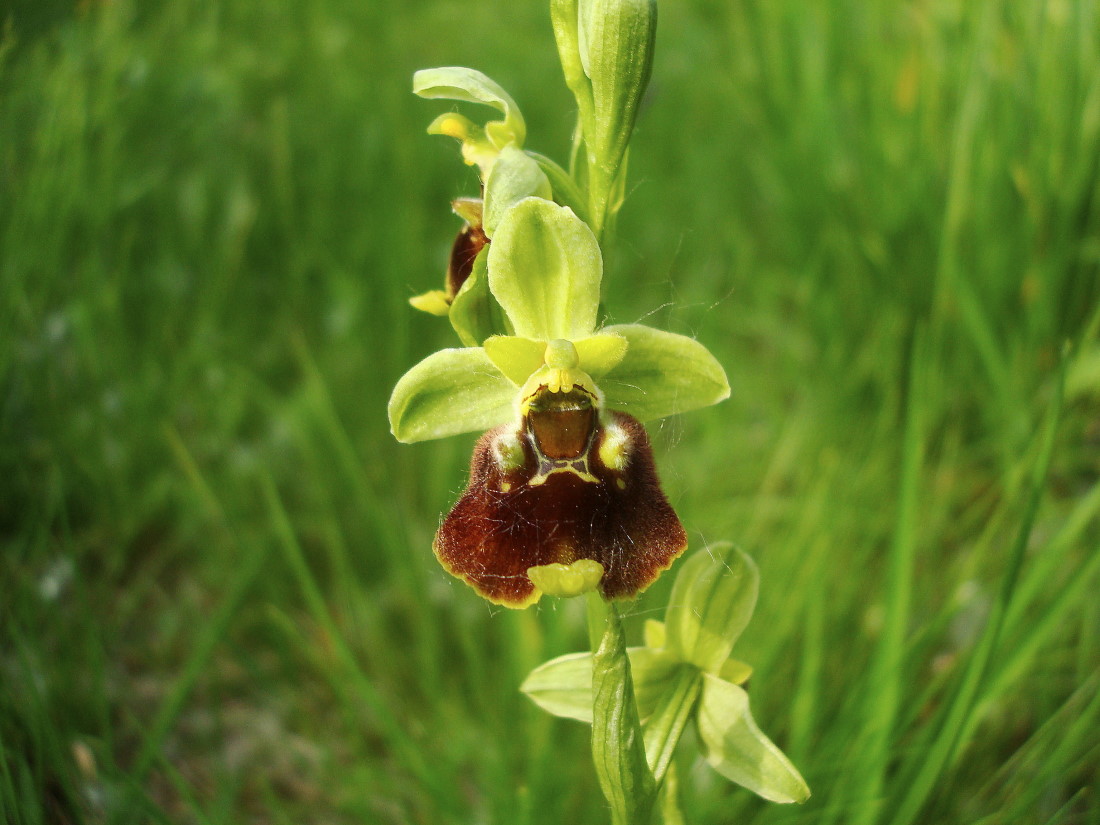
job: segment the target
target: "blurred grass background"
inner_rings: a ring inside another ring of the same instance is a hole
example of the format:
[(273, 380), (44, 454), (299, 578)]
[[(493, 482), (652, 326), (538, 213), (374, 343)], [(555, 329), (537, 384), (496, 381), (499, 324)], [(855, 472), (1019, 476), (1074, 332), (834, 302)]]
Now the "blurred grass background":
[[(564, 159), (572, 118), (543, 3), (341, 0), (108, 1), (7, 4), (0, 78), (0, 818), (9, 823), (605, 823), (582, 725), (541, 717), (516, 688), (531, 666), (586, 644), (579, 605), (549, 601), (522, 614), (492, 609), (438, 567), (429, 547), (438, 519), (462, 489), (472, 437), (403, 447), (389, 437), (384, 402), (402, 371), (452, 340), (444, 324), (409, 309), (406, 297), (438, 285), (457, 222), (448, 199), (477, 191), (452, 142), (423, 133), (441, 106), (409, 94), (411, 72), (433, 65), (472, 65), (500, 81), (525, 111), (532, 148)], [(606, 306), (613, 322), (639, 320), (699, 337), (728, 368), (734, 396), (721, 406), (652, 427), (666, 488), (697, 546), (732, 538), (761, 562), (762, 600), (737, 654), (757, 667), (750, 688), (757, 721), (793, 756), (815, 793), (806, 807), (770, 806), (683, 758), (688, 822), (1099, 823), (1100, 675), (1100, 10), (1095, 0), (694, 1), (663, 3), (653, 84), (633, 146), (630, 194), (609, 249)], [(631, 632), (664, 607), (669, 576), (631, 607)], [(1063, 350), (1068, 381), (1062, 416), (1054, 420)]]

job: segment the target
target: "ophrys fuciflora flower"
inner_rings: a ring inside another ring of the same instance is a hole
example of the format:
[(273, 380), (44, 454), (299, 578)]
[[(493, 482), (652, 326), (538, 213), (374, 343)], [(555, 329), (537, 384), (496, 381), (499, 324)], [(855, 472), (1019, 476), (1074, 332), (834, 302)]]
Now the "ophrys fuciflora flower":
[(398, 383), (388, 404), (392, 432), (406, 443), (484, 429), (474, 451), (468, 487), (438, 531), (433, 547), (443, 566), (492, 602), (522, 608), (538, 600), (545, 589), (558, 590), (560, 578), (539, 572), (562, 565), (563, 572), (580, 571), (577, 590), (597, 585), (606, 598), (629, 598), (650, 584), (687, 547), (685, 532), (659, 485), (651, 448), (642, 422), (719, 402), (730, 394), (724, 371), (705, 347), (690, 338), (634, 323), (597, 328), (602, 260), (595, 236), (571, 210), (539, 197), (528, 197), (506, 211), (486, 255), (488, 286), (514, 334), (489, 336), (480, 346), (440, 350), (413, 367)]

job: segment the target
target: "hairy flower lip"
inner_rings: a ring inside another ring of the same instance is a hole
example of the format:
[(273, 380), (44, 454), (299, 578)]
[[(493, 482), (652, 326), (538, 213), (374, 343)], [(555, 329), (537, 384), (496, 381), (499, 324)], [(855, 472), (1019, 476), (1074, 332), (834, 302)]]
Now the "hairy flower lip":
[[(531, 439), (522, 438), (515, 442), (515, 425), (503, 425), (483, 435), (474, 450), (468, 487), (439, 528), (433, 548), (445, 570), (465, 581), (490, 602), (519, 609), (535, 602), (542, 594), (527, 575), (528, 568), (591, 559), (605, 567), (599, 588), (605, 599), (631, 598), (651, 584), (687, 547), (687, 535), (659, 485), (651, 448), (642, 423), (624, 413), (605, 413), (584, 455), (593, 481), (572, 472), (555, 472), (536, 482), (539, 477), (538, 456)], [(493, 446), (502, 440), (517, 444), (522, 451), (519, 466), (502, 465)], [(614, 450), (605, 449), (610, 442), (619, 442)], [(608, 466), (605, 457), (612, 457), (616, 466)]]

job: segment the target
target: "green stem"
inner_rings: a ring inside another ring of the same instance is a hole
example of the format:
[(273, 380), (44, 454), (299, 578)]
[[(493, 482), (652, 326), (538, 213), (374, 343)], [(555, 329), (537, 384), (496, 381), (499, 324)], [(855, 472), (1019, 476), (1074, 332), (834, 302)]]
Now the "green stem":
[(602, 600), (597, 593), (588, 596), (589, 637), (593, 643), (593, 713), (592, 746), (594, 766), (601, 789), (611, 809), (613, 825), (641, 825), (648, 821), (655, 794), (655, 782), (647, 764), (622, 625), (616, 607)]

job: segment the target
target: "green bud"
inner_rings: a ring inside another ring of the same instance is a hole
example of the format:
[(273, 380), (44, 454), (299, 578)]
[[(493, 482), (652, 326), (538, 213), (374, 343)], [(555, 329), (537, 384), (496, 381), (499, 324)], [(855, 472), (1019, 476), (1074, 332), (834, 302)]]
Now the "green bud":
[(591, 82), (596, 131), (585, 136), (600, 163), (613, 173), (622, 161), (651, 72), (657, 19), (656, 0), (580, 0), (578, 33), (580, 58), (586, 74)]
[(666, 616), (667, 649), (683, 660), (694, 664), (706, 672), (718, 674), (729, 657), (735, 642), (749, 621), (757, 600), (759, 576), (756, 566), (750, 558), (731, 544), (719, 543), (706, 550), (698, 551), (682, 565), (675, 582)]
[(657, 20), (656, 0), (553, 0), (551, 7), (552, 21), (565, 79), (578, 104), (587, 168), (578, 174), (588, 185), (590, 218), (597, 233), (602, 230), (609, 211), (614, 211), (612, 203), (627, 147), (651, 72)]

